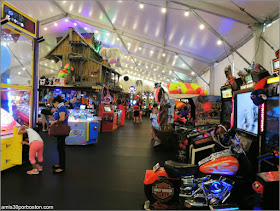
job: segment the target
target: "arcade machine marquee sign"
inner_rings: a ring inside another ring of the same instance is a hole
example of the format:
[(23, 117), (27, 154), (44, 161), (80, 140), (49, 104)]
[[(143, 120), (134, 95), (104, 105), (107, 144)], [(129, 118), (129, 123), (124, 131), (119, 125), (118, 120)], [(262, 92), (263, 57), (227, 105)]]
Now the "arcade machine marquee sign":
[(12, 26), (13, 28), (17, 28), (21, 30), (25, 33), (32, 36), (32, 37), (36, 38), (36, 34), (37, 22), (33, 19), (24, 14), (17, 9), (6, 2), (3, 2), (2, 5), (2, 12), (1, 19), (3, 19), (7, 17), (9, 21), (7, 24), (8, 26)]

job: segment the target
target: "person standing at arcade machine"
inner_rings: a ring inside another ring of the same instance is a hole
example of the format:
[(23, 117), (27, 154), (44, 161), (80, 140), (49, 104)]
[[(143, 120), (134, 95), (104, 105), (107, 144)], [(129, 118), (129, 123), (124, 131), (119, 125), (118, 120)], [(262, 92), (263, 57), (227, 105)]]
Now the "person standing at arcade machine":
[(142, 103), (140, 100), (139, 107), (139, 121), (142, 123), (143, 107)]
[[(65, 102), (64, 101), (60, 95), (57, 95), (53, 100), (53, 104), (57, 111), (54, 115), (55, 122), (54, 120), (51, 124), (51, 125), (58, 122), (63, 122), (63, 124), (68, 124), (68, 113), (69, 113), (63, 102)], [(66, 161), (65, 154), (65, 140), (66, 136), (57, 136), (57, 148), (59, 156), (59, 164), (53, 166), (54, 172), (55, 173), (63, 173), (65, 170), (65, 159)]]
[(134, 122), (139, 123), (139, 119), (140, 111), (139, 103), (135, 103), (137, 104), (134, 106)]
[(121, 125), (124, 125), (125, 116), (126, 110), (125, 112), (125, 107), (124, 107), (122, 102), (120, 101), (121, 100), (117, 101), (119, 111), (120, 110), (122, 110), (122, 120)]
[(147, 114), (148, 118), (152, 112), (152, 104), (149, 104), (148, 109), (148, 116)]

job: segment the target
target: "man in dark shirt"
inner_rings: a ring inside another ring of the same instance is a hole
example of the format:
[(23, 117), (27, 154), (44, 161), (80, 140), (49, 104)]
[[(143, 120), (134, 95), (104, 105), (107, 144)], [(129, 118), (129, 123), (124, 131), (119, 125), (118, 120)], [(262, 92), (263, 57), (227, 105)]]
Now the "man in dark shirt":
[(187, 120), (188, 116), (188, 109), (186, 105), (184, 108), (184, 109), (179, 112), (179, 115), (180, 113), (183, 119), (185, 117)]

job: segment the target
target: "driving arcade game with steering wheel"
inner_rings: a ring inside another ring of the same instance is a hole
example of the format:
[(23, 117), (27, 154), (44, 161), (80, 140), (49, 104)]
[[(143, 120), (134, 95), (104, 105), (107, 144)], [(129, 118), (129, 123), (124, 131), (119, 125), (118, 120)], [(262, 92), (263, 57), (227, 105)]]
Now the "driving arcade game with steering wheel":
[(232, 99), (233, 93), (231, 85), (226, 85), (228, 86), (222, 86), (220, 90), (221, 90), (221, 102), (222, 100), (221, 106), (220, 123), (225, 126), (225, 127), (229, 129), (231, 125), (232, 113), (233, 101)]

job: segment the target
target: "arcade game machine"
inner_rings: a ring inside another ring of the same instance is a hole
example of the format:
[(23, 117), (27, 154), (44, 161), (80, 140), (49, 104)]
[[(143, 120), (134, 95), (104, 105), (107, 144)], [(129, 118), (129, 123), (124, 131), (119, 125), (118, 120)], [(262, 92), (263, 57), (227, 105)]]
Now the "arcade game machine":
[(111, 132), (117, 129), (117, 121), (118, 113), (114, 112), (112, 105), (108, 104), (102, 104), (104, 105), (99, 105), (99, 115), (102, 119), (102, 127), (101, 131), (104, 132)]
[(69, 109), (69, 117), (68, 121), (71, 128), (70, 134), (66, 139), (66, 144), (69, 145), (86, 145), (90, 144), (97, 143), (98, 139), (98, 123), (92, 113), (89, 109), (85, 109), (85, 105), (81, 105), (79, 109)]
[(234, 118), (233, 119), (232, 126), (236, 129), (236, 133), (239, 138), (241, 143), (243, 146), (249, 160), (252, 165), (252, 173), (257, 171), (257, 162), (256, 158), (258, 155), (259, 143), (258, 139), (259, 135), (259, 111), (258, 106), (255, 105), (251, 99), (251, 94), (254, 88), (250, 88), (241, 90), (233, 92), (233, 96), (234, 107), (233, 114)]
[(101, 103), (99, 106), (99, 117), (101, 117), (102, 118), (101, 129), (102, 132), (111, 132), (118, 128), (118, 112), (115, 112), (112, 104), (110, 104), (113, 100), (111, 95), (110, 94), (109, 89), (107, 86), (103, 86), (103, 88), (101, 91)]
[(220, 90), (221, 90), (221, 106), (220, 123), (223, 125), (227, 128), (232, 128), (230, 127), (231, 125), (232, 113), (233, 105), (232, 107), (233, 101), (232, 99), (233, 93), (231, 85), (226, 85), (228, 86), (222, 86)]
[(260, 201), (259, 205), (262, 209), (269, 210), (279, 210), (279, 55), (278, 58), (273, 60), (273, 76), (268, 78), (267, 83), (267, 99), (264, 103), (260, 105), (260, 119), (259, 158), (259, 166), (257, 175), (256, 180), (253, 184), (252, 187), (258, 194)]
[(36, 104), (32, 103), (37, 101), (36, 95), (37, 93), (37, 83), (32, 82), (38, 80), (38, 68), (37, 70), (39, 43), (37, 25), (37, 21), (31, 18), (5, 1), (2, 1), (1, 20), (1, 171), (17, 165), (21, 165), (25, 158), (23, 155), (23, 147), (20, 142), (23, 141), (22, 135), (18, 135), (18, 127), (23, 124), (30, 127), (35, 126), (34, 124), (37, 113)]
[(221, 102), (221, 97), (219, 96), (211, 96), (207, 95), (209, 96), (198, 96), (194, 98), (193, 99), (195, 107), (195, 124), (198, 125), (215, 124), (219, 124), (220, 122)]

